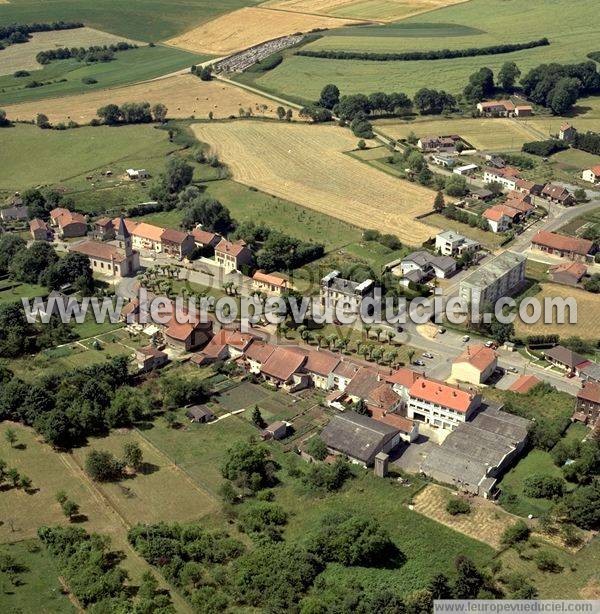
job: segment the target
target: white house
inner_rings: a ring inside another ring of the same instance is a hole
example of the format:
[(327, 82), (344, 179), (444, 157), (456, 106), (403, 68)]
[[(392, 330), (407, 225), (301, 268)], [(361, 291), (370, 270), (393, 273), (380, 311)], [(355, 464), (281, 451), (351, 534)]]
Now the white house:
[(436, 237), (435, 250), (443, 256), (459, 256), (466, 252), (475, 252), (479, 247), (479, 243), (473, 239), (467, 238), (453, 231), (450, 230), (439, 233)]
[(465, 164), (467, 165), (460, 166), (453, 169), (453, 173), (463, 176), (470, 175), (474, 173), (478, 168), (478, 166), (474, 164)]
[(582, 173), (582, 180), (594, 184), (600, 183), (600, 164), (595, 166), (589, 169), (585, 169)]

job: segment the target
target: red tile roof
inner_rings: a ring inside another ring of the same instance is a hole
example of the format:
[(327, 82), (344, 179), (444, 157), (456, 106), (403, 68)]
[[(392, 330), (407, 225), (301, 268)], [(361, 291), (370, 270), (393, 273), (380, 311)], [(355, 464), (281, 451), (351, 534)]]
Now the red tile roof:
[(338, 357), (331, 353), (323, 350), (309, 350), (308, 357), (305, 366), (306, 370), (323, 376), (327, 376), (332, 373), (341, 360)]
[(145, 222), (141, 222), (134, 227), (130, 232), (132, 235), (157, 242), (160, 241), (162, 235), (165, 229), (160, 227), (149, 224)]
[(493, 101), (484, 102), (480, 103), (483, 109), (487, 109), (497, 107), (503, 107), (507, 111), (512, 111), (515, 109), (515, 105), (509, 100), (491, 100)]
[(411, 387), (409, 391), (410, 397), (419, 399), (446, 407), (465, 414), (471, 407), (476, 395), (456, 387), (424, 378), (419, 378)]
[(590, 168), (590, 169), (592, 172), (596, 177), (600, 176), (600, 165), (597, 165)]
[(162, 241), (166, 241), (177, 244), (181, 245), (188, 238), (189, 234), (178, 230), (167, 228), (163, 232), (160, 238)]
[(126, 256), (124, 252), (115, 246), (107, 243), (103, 243), (95, 241), (87, 240), (70, 246), (70, 251), (80, 253), (92, 258), (105, 261), (112, 261), (119, 263), (125, 260)]
[(342, 360), (334, 370), (334, 374), (340, 377), (347, 379), (351, 379), (358, 372), (361, 367), (357, 364), (350, 361)]
[(290, 349), (278, 346), (262, 366), (261, 372), (269, 376), (284, 382), (300, 369), (306, 360), (306, 356)]
[(566, 262), (553, 266), (549, 269), (551, 273), (561, 273), (570, 275), (575, 278), (579, 281), (587, 272), (587, 268), (584, 264), (577, 262)]
[(570, 252), (582, 255), (586, 255), (590, 253), (593, 247), (593, 242), (589, 240), (578, 238), (541, 230), (532, 238), (532, 244), (539, 245), (549, 248), (565, 252)]
[(218, 243), (222, 238), (220, 235), (211, 232), (196, 228), (197, 229), (192, 230), (191, 233), (195, 241), (204, 245), (210, 245)]
[(148, 346), (137, 349), (137, 352), (146, 356), (151, 357), (166, 357), (167, 355), (166, 353), (152, 346)]
[(215, 252), (219, 252), (234, 256), (235, 257), (239, 256), (242, 252), (248, 249), (244, 241), (237, 241), (233, 243), (225, 239), (221, 239), (221, 240), (215, 248)]
[(288, 281), (282, 277), (272, 274), (268, 274), (261, 271), (256, 271), (252, 277), (254, 281), (271, 284), (283, 288), (287, 288)]
[(542, 196), (548, 196), (552, 198), (561, 200), (569, 196), (571, 194), (565, 187), (554, 184), (547, 184), (542, 191)]
[(600, 404), (600, 384), (593, 382), (589, 381), (584, 383), (582, 389), (579, 390), (577, 396), (578, 399), (598, 404)]
[(510, 391), (515, 392), (521, 394), (526, 394), (539, 383), (542, 381), (536, 377), (532, 375), (523, 375), (518, 378), (509, 388)]
[(274, 351), (276, 346), (259, 340), (254, 340), (250, 345), (245, 352), (245, 355), (247, 359), (263, 364), (271, 355)]
[(470, 345), (457, 357), (453, 360), (453, 364), (466, 362), (475, 367), (478, 371), (482, 372), (489, 368), (497, 359), (497, 355), (494, 350), (483, 345)]
[(411, 420), (398, 414), (391, 412), (387, 412), (380, 408), (373, 407), (369, 407), (373, 419), (394, 427), (407, 434), (411, 433), (414, 427), (414, 422)]
[(500, 204), (491, 207), (484, 211), (483, 217), (489, 220), (496, 221), (500, 221), (503, 217), (507, 217), (511, 219), (515, 217), (519, 214), (518, 210), (512, 207)]
[(373, 405), (386, 411), (390, 411), (397, 406), (401, 399), (399, 395), (393, 390), (391, 385), (387, 383), (381, 383), (378, 387), (371, 391), (366, 401), (369, 406)]
[(408, 368), (403, 367), (396, 370), (390, 375), (385, 378), (387, 382), (405, 387), (406, 388), (410, 388), (415, 381), (421, 377), (421, 374)]
[[(130, 219), (124, 218), (124, 223), (127, 230), (130, 234), (133, 232), (138, 225), (138, 223)], [(113, 228), (118, 231), (120, 224), (121, 217), (117, 217), (112, 220)]]
[(29, 225), (31, 231), (38, 230), (48, 230), (48, 227), (46, 223), (42, 220), (38, 218), (35, 218), (30, 221)]

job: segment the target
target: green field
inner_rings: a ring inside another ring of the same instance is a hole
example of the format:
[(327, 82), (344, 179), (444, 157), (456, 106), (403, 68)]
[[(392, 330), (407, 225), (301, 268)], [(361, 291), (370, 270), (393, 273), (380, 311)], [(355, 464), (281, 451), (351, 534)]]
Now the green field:
[(44, 612), (48, 614), (67, 614), (77, 611), (62, 592), (57, 570), (53, 560), (42, 544), (36, 540), (26, 540), (0, 546), (0, 554), (13, 557), (22, 568), (17, 577), (19, 581), (16, 585), (9, 582), (8, 578), (4, 576), (0, 585), (0, 612)]
[[(153, 47), (146, 46), (117, 53), (112, 61), (87, 64), (73, 59), (56, 61), (46, 65), (38, 71), (33, 71), (29, 78), (16, 78), (11, 75), (0, 76), (0, 104), (8, 104), (60, 97), (87, 92), (96, 89), (110, 88), (130, 83), (143, 81), (174, 72), (206, 60), (208, 56), (191, 53), (187, 51), (161, 45)], [(25, 84), (34, 81), (50, 84), (28, 89)], [(81, 80), (88, 77), (96, 79), (97, 83), (87, 85)], [(110, 93), (106, 94), (106, 102), (110, 103)], [(72, 116), (77, 117), (75, 108)], [(42, 104), (39, 111), (43, 112)]]
[[(346, 28), (343, 35), (325, 35), (305, 48), (377, 52), (392, 52), (480, 47), (501, 43), (524, 42), (543, 37), (550, 38), (551, 46), (492, 56), (459, 58), (446, 60), (398, 62), (382, 62), (347, 60), (333, 60), (296, 56), (286, 59), (280, 66), (257, 79), (256, 84), (267, 89), (310, 100), (317, 99), (321, 88), (328, 83), (336, 83), (344, 93), (368, 93), (378, 91), (403, 91), (410, 95), (422, 87), (433, 87), (457, 93), (462, 91), (469, 75), (484, 65), (496, 71), (507, 61), (515, 61), (524, 73), (538, 64), (550, 62), (578, 62), (586, 60), (586, 54), (596, 49), (600, 17), (595, 0), (531, 0), (525, 4), (514, 0), (474, 0), (407, 19), (400, 28), (395, 24), (360, 29), (357, 36)], [(405, 28), (418, 23), (427, 36), (404, 36)], [(477, 28), (475, 33), (460, 34), (456, 28)]]
[[(132, 185), (121, 177), (127, 167), (146, 168), (152, 175), (163, 170), (165, 155), (177, 147), (168, 142), (168, 133), (148, 125), (109, 127), (85, 127), (65, 131), (43, 130), (27, 124), (1, 130), (2, 146), (0, 150), (0, 166), (3, 170), (0, 180), (0, 189), (13, 191), (44, 184), (63, 184), (76, 191), (105, 187), (113, 187), (121, 183)], [(113, 170), (112, 178), (103, 178), (99, 171)], [(86, 181), (85, 176), (93, 176), (93, 181)]]
[(257, 4), (259, 0), (183, 0), (174, 3), (167, 0), (131, 0), (124, 2), (117, 0), (56, 0), (49, 2), (42, 0), (13, 0), (7, 4), (0, 4), (0, 26), (16, 22), (27, 23), (62, 20), (67, 21), (82, 21), (88, 26), (123, 36), (150, 42), (164, 40), (224, 13), (249, 5)]
[(0, 281), (0, 305), (4, 303), (10, 303), (19, 301), (23, 298), (44, 297), (48, 294), (47, 288), (34, 284), (17, 283), (10, 280)]

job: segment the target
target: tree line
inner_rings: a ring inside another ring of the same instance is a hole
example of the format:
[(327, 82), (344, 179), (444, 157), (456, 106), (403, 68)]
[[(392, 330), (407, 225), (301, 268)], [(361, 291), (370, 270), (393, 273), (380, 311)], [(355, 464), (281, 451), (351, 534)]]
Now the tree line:
[(74, 29), (84, 27), (84, 23), (80, 22), (57, 21), (49, 23), (38, 23), (26, 24), (16, 23), (4, 26), (0, 26), (0, 51), (7, 46), (14, 44), (27, 43), (30, 39), (30, 34), (40, 32)]
[(81, 62), (107, 62), (113, 60), (116, 52), (139, 48), (138, 45), (129, 43), (121, 40), (120, 42), (108, 45), (98, 46), (91, 46), (87, 48), (81, 47), (74, 47), (70, 48), (64, 47), (42, 51), (36, 55), (36, 61), (40, 64), (45, 65), (55, 60), (61, 60), (73, 58)]
[(578, 131), (573, 142), (573, 147), (595, 155), (600, 155), (600, 134), (595, 132), (578, 133)]
[(477, 48), (456, 49), (452, 50), (448, 49), (394, 53), (366, 52), (335, 50), (298, 50), (294, 55), (309, 57), (344, 60), (391, 61), (412, 61), (448, 59), (503, 54), (537, 47), (550, 45), (549, 39), (544, 38), (523, 43), (503, 44)]
[(522, 147), (522, 151), (531, 154), (542, 157), (548, 157), (558, 152), (569, 148), (569, 146), (566, 142), (556, 139), (546, 139), (548, 140), (535, 141), (523, 143)]
[[(149, 102), (126, 102), (120, 105), (111, 103), (99, 108), (97, 114), (104, 124), (109, 125), (128, 124), (149, 123), (153, 121), (163, 123), (166, 119), (168, 109), (163, 103), (157, 103), (151, 106)], [(100, 122), (92, 120), (91, 123), (96, 125)]]

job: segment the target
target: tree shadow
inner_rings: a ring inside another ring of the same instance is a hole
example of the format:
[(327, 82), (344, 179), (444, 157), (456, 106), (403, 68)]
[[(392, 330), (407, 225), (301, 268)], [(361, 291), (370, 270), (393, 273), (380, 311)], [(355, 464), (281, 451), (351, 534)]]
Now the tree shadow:
[(88, 519), (89, 519), (87, 515), (82, 513), (77, 513), (79, 514), (74, 515), (70, 518), (70, 522), (74, 524), (80, 524), (88, 521)]
[(17, 450), (25, 450), (27, 449), (27, 445), (24, 443), (19, 443), (13, 446), (13, 448)]
[(143, 475), (150, 475), (158, 471), (159, 470), (159, 466), (152, 463), (147, 462), (143, 462), (140, 467), (138, 471), (138, 473), (142, 474)]

